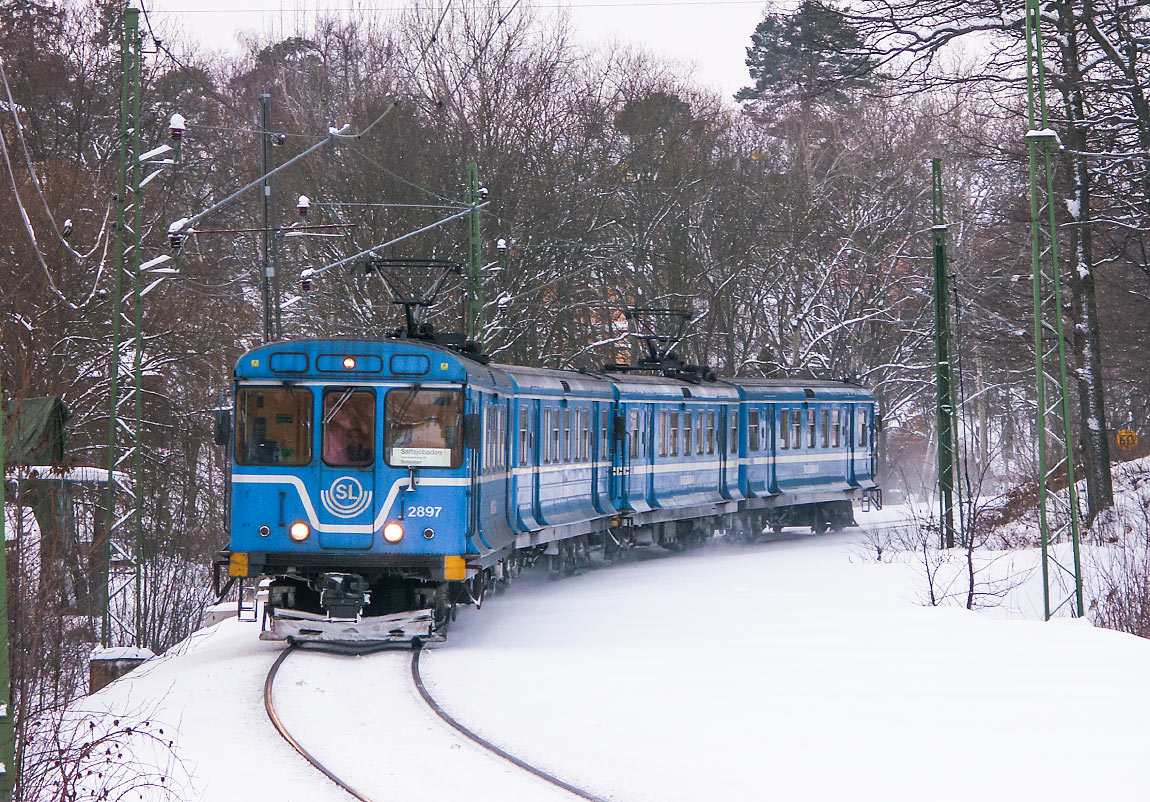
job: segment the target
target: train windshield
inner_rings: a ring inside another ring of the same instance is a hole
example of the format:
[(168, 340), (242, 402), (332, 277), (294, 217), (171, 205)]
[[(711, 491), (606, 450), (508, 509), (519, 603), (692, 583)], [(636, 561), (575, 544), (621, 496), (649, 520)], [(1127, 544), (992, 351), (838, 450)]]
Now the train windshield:
[(375, 417), (375, 397), (372, 391), (348, 388), (327, 390), (324, 395), (323, 430), (323, 459), (326, 464), (338, 467), (365, 467), (372, 464), (374, 457)]
[(394, 467), (428, 467), (457, 468), (462, 462), (462, 435), (463, 394), (457, 390), (427, 390), (414, 387), (389, 390), (385, 397), (385, 454), (387, 463)]
[(239, 389), (237, 397), (235, 452), (237, 462), (242, 465), (267, 466), (302, 466), (311, 462), (312, 394), (308, 389), (289, 387), (248, 387)]

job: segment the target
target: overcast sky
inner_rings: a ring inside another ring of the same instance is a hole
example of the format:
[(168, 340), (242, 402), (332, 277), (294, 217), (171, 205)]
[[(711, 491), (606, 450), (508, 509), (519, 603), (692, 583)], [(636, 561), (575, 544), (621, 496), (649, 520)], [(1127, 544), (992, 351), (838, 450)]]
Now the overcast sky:
[[(682, 63), (682, 74), (692, 74), (697, 82), (729, 96), (749, 82), (744, 60), (750, 36), (768, 4), (767, 0), (565, 0), (534, 0), (534, 5), (543, 14), (554, 13), (557, 8), (569, 9), (571, 24), (579, 41), (592, 45), (612, 40), (639, 45), (656, 54)], [(153, 25), (177, 29), (211, 49), (236, 51), (238, 33), (277, 30), (281, 13), (294, 18), (300, 10), (308, 14), (316, 8), (345, 9), (357, 3), (350, 0), (161, 0), (150, 0), (146, 3)], [(402, 7), (404, 0), (370, 0), (358, 4), (387, 15)], [(508, 8), (514, 0), (501, 0)]]

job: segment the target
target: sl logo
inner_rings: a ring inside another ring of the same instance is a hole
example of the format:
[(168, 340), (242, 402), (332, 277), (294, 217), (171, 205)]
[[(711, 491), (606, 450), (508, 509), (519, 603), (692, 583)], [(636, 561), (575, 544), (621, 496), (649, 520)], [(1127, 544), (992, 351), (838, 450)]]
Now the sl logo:
[(343, 476), (336, 479), (332, 484), (329, 490), (321, 490), (321, 500), (324, 507), (335, 516), (343, 518), (351, 518), (358, 515), (368, 508), (372, 499), (372, 491), (363, 489), (362, 484), (353, 476)]

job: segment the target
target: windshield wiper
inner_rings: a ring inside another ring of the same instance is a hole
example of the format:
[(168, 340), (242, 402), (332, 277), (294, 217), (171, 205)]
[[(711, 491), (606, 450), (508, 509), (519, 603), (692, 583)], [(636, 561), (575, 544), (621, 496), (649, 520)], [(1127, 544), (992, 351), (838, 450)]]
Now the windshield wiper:
[(325, 414), (322, 423), (326, 427), (339, 412), (355, 391), (355, 387), (348, 387), (341, 395), (330, 411)]

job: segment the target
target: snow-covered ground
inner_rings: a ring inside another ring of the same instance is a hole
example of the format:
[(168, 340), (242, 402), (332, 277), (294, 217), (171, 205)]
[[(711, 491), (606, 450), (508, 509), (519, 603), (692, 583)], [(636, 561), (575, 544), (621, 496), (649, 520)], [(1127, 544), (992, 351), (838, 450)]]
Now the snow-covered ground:
[[(1143, 761), (1150, 750), (1150, 641), (1065, 619), (1049, 623), (1000, 617), (951, 606), (923, 607), (923, 567), (911, 560), (875, 561), (875, 529), (894, 525), (899, 511), (887, 509), (863, 531), (748, 545), (718, 539), (689, 554), (635, 553), (629, 561), (554, 582), (530, 573), (479, 611), (462, 610), (447, 643), (424, 652), (423, 675), (442, 705), (466, 725), (528, 761), (609, 799), (629, 802), (734, 799), (827, 800), (1129, 800), (1145, 798)], [(366, 657), (293, 654), (277, 678), (276, 699), (285, 723), (307, 748), (375, 799), (554, 800), (564, 796), (464, 741), (422, 707), (407, 675), (408, 654), (387, 653)], [(195, 799), (343, 800), (348, 797), (297, 757), (267, 723), (260, 698), (263, 679), (280, 647), (257, 641), (257, 625), (228, 620), (84, 701), (84, 706), (165, 722), (194, 785)]]

